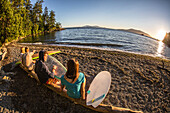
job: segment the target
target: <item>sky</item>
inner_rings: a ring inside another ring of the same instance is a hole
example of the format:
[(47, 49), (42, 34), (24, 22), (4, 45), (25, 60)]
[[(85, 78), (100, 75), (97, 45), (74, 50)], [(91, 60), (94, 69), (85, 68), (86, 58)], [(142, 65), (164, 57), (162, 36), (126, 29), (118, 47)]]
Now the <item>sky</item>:
[[(48, 10), (52, 10), (55, 11), (56, 17), (57, 22), (61, 23), (63, 27), (76, 27), (88, 25), (104, 27), (116, 29), (128, 29), (133, 28), (139, 30), (141, 30), (149, 34), (153, 37), (156, 37), (162, 33), (166, 32), (170, 32), (170, 0), (44, 0), (43, 7), (43, 8), (48, 7)], [(38, 0), (31, 0), (31, 3), (33, 4)]]

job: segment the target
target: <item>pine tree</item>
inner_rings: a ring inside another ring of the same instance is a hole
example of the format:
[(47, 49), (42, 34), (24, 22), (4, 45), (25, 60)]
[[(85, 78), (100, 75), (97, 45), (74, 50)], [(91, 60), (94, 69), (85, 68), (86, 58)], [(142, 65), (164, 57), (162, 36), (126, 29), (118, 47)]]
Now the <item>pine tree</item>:
[(11, 41), (20, 37), (31, 35), (31, 34), (34, 35), (44, 31), (52, 31), (56, 29), (56, 27), (61, 26), (61, 23), (55, 23), (55, 15), (54, 11), (50, 11), (50, 14), (48, 14), (48, 9), (46, 6), (42, 15), (42, 3), (45, 1), (41, 0), (37, 0), (37, 1), (34, 5), (34, 7), (33, 8), (30, 0), (0, 0), (0, 47), (4, 42), (8, 42)]
[(44, 31), (48, 31), (49, 21), (48, 9), (49, 8), (45, 7), (43, 17), (42, 15), (43, 19)]
[(60, 29), (61, 27), (61, 23), (60, 22), (56, 22), (56, 23), (55, 27)]
[(0, 7), (1, 5), (0, 10), (0, 20), (1, 18), (0, 25), (0, 33), (1, 43), (8, 42), (12, 40), (14, 38), (15, 38), (13, 34), (14, 30), (14, 22), (13, 13), (14, 9), (13, 9), (9, 0), (1, 0), (0, 3)]
[(25, 0), (25, 7), (27, 10), (30, 17), (32, 10), (32, 5), (30, 0)]
[(33, 27), (32, 32), (33, 34), (37, 34), (42, 31), (44, 31), (43, 23), (41, 13), (42, 15), (42, 6), (43, 0), (38, 0), (35, 4), (33, 8), (32, 17)]
[(30, 19), (32, 9), (32, 5), (30, 1), (31, 0), (25, 0), (24, 2), (24, 6), (25, 6), (23, 11), (24, 11), (23, 15), (24, 27), (23, 26), (24, 31), (24, 35), (26, 36), (31, 35), (32, 23), (32, 21)]
[(56, 29), (54, 28), (55, 26), (55, 14), (53, 10), (50, 11), (49, 21), (49, 25), (50, 31)]
[(24, 26), (24, 22), (23, 18), (25, 10), (24, 12), (24, 1), (22, 0), (12, 0), (12, 5), (14, 10), (13, 15), (14, 13), (15, 22), (16, 26), (15, 24), (16, 28), (16, 34), (17, 36), (19, 32), (19, 37), (23, 37), (25, 33), (24, 32), (24, 28), (23, 30)]

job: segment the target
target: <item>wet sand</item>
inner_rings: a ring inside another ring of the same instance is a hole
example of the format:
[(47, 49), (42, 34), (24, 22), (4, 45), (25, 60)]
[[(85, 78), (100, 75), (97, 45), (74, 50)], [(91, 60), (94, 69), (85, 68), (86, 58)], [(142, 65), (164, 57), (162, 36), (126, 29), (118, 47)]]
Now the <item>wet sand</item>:
[[(37, 50), (37, 52), (43, 49), (46, 50), (60, 50), (61, 53), (53, 55), (56, 59), (57, 58), (65, 67), (67, 62), (70, 58), (74, 58), (78, 59), (80, 66), (80, 72), (82, 72), (89, 76), (94, 77), (101, 71), (109, 71), (112, 77), (111, 86), (109, 91), (106, 97), (102, 103), (118, 107), (129, 108), (133, 110), (142, 111), (145, 113), (157, 112), (157, 113), (161, 112), (165, 113), (170, 111), (170, 106), (169, 102), (170, 98), (170, 60), (166, 60), (164, 59), (147, 56), (115, 51), (114, 52), (101, 50), (87, 49), (78, 48), (70, 47), (48, 46), (27, 46), (30, 47), (30, 50)], [(27, 72), (26, 74), (21, 68), (17, 67), (12, 70), (12, 72), (17, 72), (17, 74), (11, 77), (12, 81), (0, 85), (1, 89), (0, 105), (1, 111), (8, 110), (12, 110), (15, 112), (51, 112), (87, 112), (96, 112), (79, 105), (74, 104), (73, 102), (63, 97), (58, 95), (44, 86), (37, 84), (35, 80), (27, 76)], [(16, 61), (19, 57), (20, 49), (23, 45), (12, 45), (8, 46), (8, 51), (6, 59), (2, 63), (5, 71), (10, 71), (12, 63)], [(2, 95), (3, 92), (6, 92), (6, 95)], [(12, 93), (8, 95), (8, 93)]]

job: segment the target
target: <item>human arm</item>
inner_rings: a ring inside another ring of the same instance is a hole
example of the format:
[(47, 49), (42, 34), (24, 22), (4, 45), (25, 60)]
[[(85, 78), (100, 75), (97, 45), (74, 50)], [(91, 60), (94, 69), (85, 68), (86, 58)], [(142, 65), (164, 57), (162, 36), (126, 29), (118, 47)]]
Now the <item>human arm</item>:
[(42, 68), (43, 72), (47, 74), (50, 78), (54, 78), (54, 73), (50, 71), (46, 64), (43, 62), (42, 63)]
[(53, 65), (53, 67), (52, 71), (55, 76), (57, 73), (56, 71), (57, 67), (56, 65), (55, 65)]
[(60, 91), (64, 91), (65, 87), (65, 85), (64, 82), (65, 84), (64, 80), (65, 82), (64, 75), (62, 75), (61, 78), (61, 84)]
[(34, 54), (36, 50), (32, 50), (34, 51), (29, 53), (31, 54), (29, 55), (33, 56), (33, 54)]
[(33, 53), (37, 52), (35, 51), (37, 50), (33, 50)]
[(81, 96), (84, 101), (85, 99), (85, 88), (86, 82), (86, 78), (84, 76), (84, 81), (81, 85)]
[(31, 62), (34, 64), (37, 62), (34, 60)]
[(63, 91), (65, 87), (66, 86), (61, 84), (60, 91)]

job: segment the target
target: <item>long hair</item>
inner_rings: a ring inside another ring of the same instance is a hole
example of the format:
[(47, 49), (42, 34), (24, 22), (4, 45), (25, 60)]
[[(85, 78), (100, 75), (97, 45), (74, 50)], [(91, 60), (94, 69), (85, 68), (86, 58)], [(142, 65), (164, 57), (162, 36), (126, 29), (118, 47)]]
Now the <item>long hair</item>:
[(25, 47), (25, 52), (28, 52), (29, 50), (29, 48), (27, 47)]
[(43, 50), (42, 49), (39, 53), (39, 60), (43, 61), (44, 63), (44, 55), (47, 54), (48, 54), (48, 52)]
[(21, 47), (21, 53), (25, 53), (25, 47)]
[(70, 79), (72, 79), (73, 82), (74, 80), (75, 79), (77, 74), (78, 74), (79, 70), (79, 62), (77, 60), (73, 59), (72, 59), (68, 61), (67, 64), (67, 68), (66, 77)]

